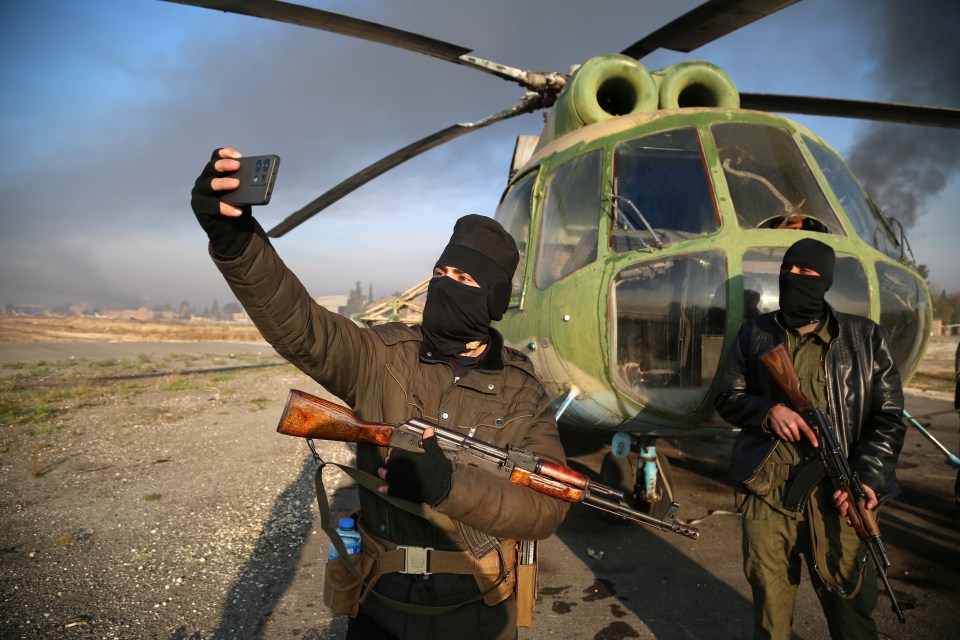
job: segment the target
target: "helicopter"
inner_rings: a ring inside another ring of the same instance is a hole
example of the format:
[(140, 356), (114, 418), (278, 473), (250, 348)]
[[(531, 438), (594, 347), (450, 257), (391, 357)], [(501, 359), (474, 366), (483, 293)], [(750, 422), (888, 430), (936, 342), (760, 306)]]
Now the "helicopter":
[(925, 350), (932, 322), (930, 293), (910, 254), (905, 236), (869, 198), (843, 159), (810, 129), (773, 112), (852, 117), (930, 126), (960, 128), (960, 110), (899, 104), (744, 93), (719, 66), (692, 60), (651, 72), (638, 60), (659, 48), (688, 52), (799, 0), (710, 0), (617, 53), (594, 56), (569, 72), (532, 72), (478, 58), (467, 48), (344, 15), (274, 0), (166, 0), (338, 33), (421, 53), (520, 84), (527, 90), (520, 103), (475, 122), (455, 124), (405, 146), (328, 190), (269, 230), (269, 237), (280, 237), (377, 176), (445, 142), (523, 114), (548, 112), (541, 135), (518, 137), (506, 187), (494, 215), (513, 236), (522, 254), (508, 311), (496, 325), (508, 344), (528, 355), (554, 402), (560, 424), (613, 434), (600, 471), (601, 481), (633, 495), (636, 506), (647, 510), (674, 493), (667, 457), (656, 451), (658, 438), (729, 436), (733, 431), (712, 410), (721, 364), (743, 319), (778, 308), (778, 268), (785, 249), (802, 236), (812, 236), (832, 246), (837, 254), (836, 274), (827, 301), (839, 311), (868, 316), (888, 329), (894, 354), (905, 380), (913, 375)]

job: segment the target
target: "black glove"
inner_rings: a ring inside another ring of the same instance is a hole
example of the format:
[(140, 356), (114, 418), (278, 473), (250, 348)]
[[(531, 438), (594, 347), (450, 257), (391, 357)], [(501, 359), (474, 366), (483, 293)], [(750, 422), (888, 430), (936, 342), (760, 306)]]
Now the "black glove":
[(262, 233), (262, 229), (258, 232), (259, 226), (252, 217), (250, 206), (243, 207), (243, 215), (237, 218), (225, 216), (220, 213), (220, 197), (225, 193), (213, 190), (211, 183), (214, 178), (223, 177), (230, 174), (215, 170), (214, 164), (220, 157), (217, 149), (196, 181), (192, 191), (191, 205), (198, 221), (209, 237), (213, 251), (219, 257), (228, 259), (238, 257), (242, 252), (254, 232)]
[(445, 499), (450, 491), (452, 479), (452, 465), (442, 451), (435, 435), (422, 441), (423, 454), (394, 448), (384, 466), (386, 472), (384, 479), (388, 484), (388, 495), (433, 506)]

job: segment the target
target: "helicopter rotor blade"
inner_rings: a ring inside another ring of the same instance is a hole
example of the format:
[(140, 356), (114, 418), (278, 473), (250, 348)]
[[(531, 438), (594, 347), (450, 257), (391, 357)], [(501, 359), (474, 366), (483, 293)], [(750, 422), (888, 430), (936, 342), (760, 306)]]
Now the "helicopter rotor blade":
[(740, 28), (798, 2), (800, 0), (709, 0), (622, 50), (622, 54), (639, 59), (660, 48), (686, 53), (690, 52)]
[(363, 169), (335, 186), (297, 211), (291, 214), (268, 231), (268, 237), (278, 238), (361, 186), (402, 163), (442, 144), (466, 134), (507, 119), (539, 109), (544, 107), (542, 96), (531, 94), (522, 103), (474, 122), (455, 124), (429, 135), (398, 150)]
[(292, 24), (340, 34), (407, 50), (473, 68), (517, 83), (531, 91), (554, 95), (558, 94), (565, 83), (566, 75), (552, 72), (531, 72), (472, 56), (470, 49), (425, 36), (360, 19), (319, 9), (276, 0), (163, 0), (168, 2), (216, 10)]
[(740, 93), (741, 108), (765, 111), (863, 119), (887, 122), (949, 128), (960, 128), (960, 109), (898, 103), (802, 96), (750, 93)]

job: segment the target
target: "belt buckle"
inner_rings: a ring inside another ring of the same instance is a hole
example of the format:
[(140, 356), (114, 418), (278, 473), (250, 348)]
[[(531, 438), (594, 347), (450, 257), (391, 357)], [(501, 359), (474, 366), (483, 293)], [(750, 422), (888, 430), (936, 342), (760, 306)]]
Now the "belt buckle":
[(427, 570), (428, 552), (433, 551), (433, 548), (427, 547), (406, 546), (400, 545), (396, 548), (405, 550), (404, 568), (401, 573), (419, 575), (430, 575), (431, 572)]

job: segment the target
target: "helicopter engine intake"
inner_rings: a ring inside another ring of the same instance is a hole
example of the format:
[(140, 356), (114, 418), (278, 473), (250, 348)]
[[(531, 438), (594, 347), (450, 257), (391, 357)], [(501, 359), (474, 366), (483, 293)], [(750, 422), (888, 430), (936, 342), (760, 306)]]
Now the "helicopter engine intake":
[(673, 65), (653, 74), (659, 85), (659, 108), (664, 110), (671, 109), (697, 107), (708, 107), (738, 109), (740, 105), (739, 94), (731, 78), (721, 69), (715, 65), (700, 61), (689, 61)]
[(576, 70), (558, 99), (547, 130), (553, 129), (552, 139), (588, 125), (625, 115), (655, 111), (659, 100), (657, 85), (651, 73), (638, 61), (620, 54), (593, 57)]

